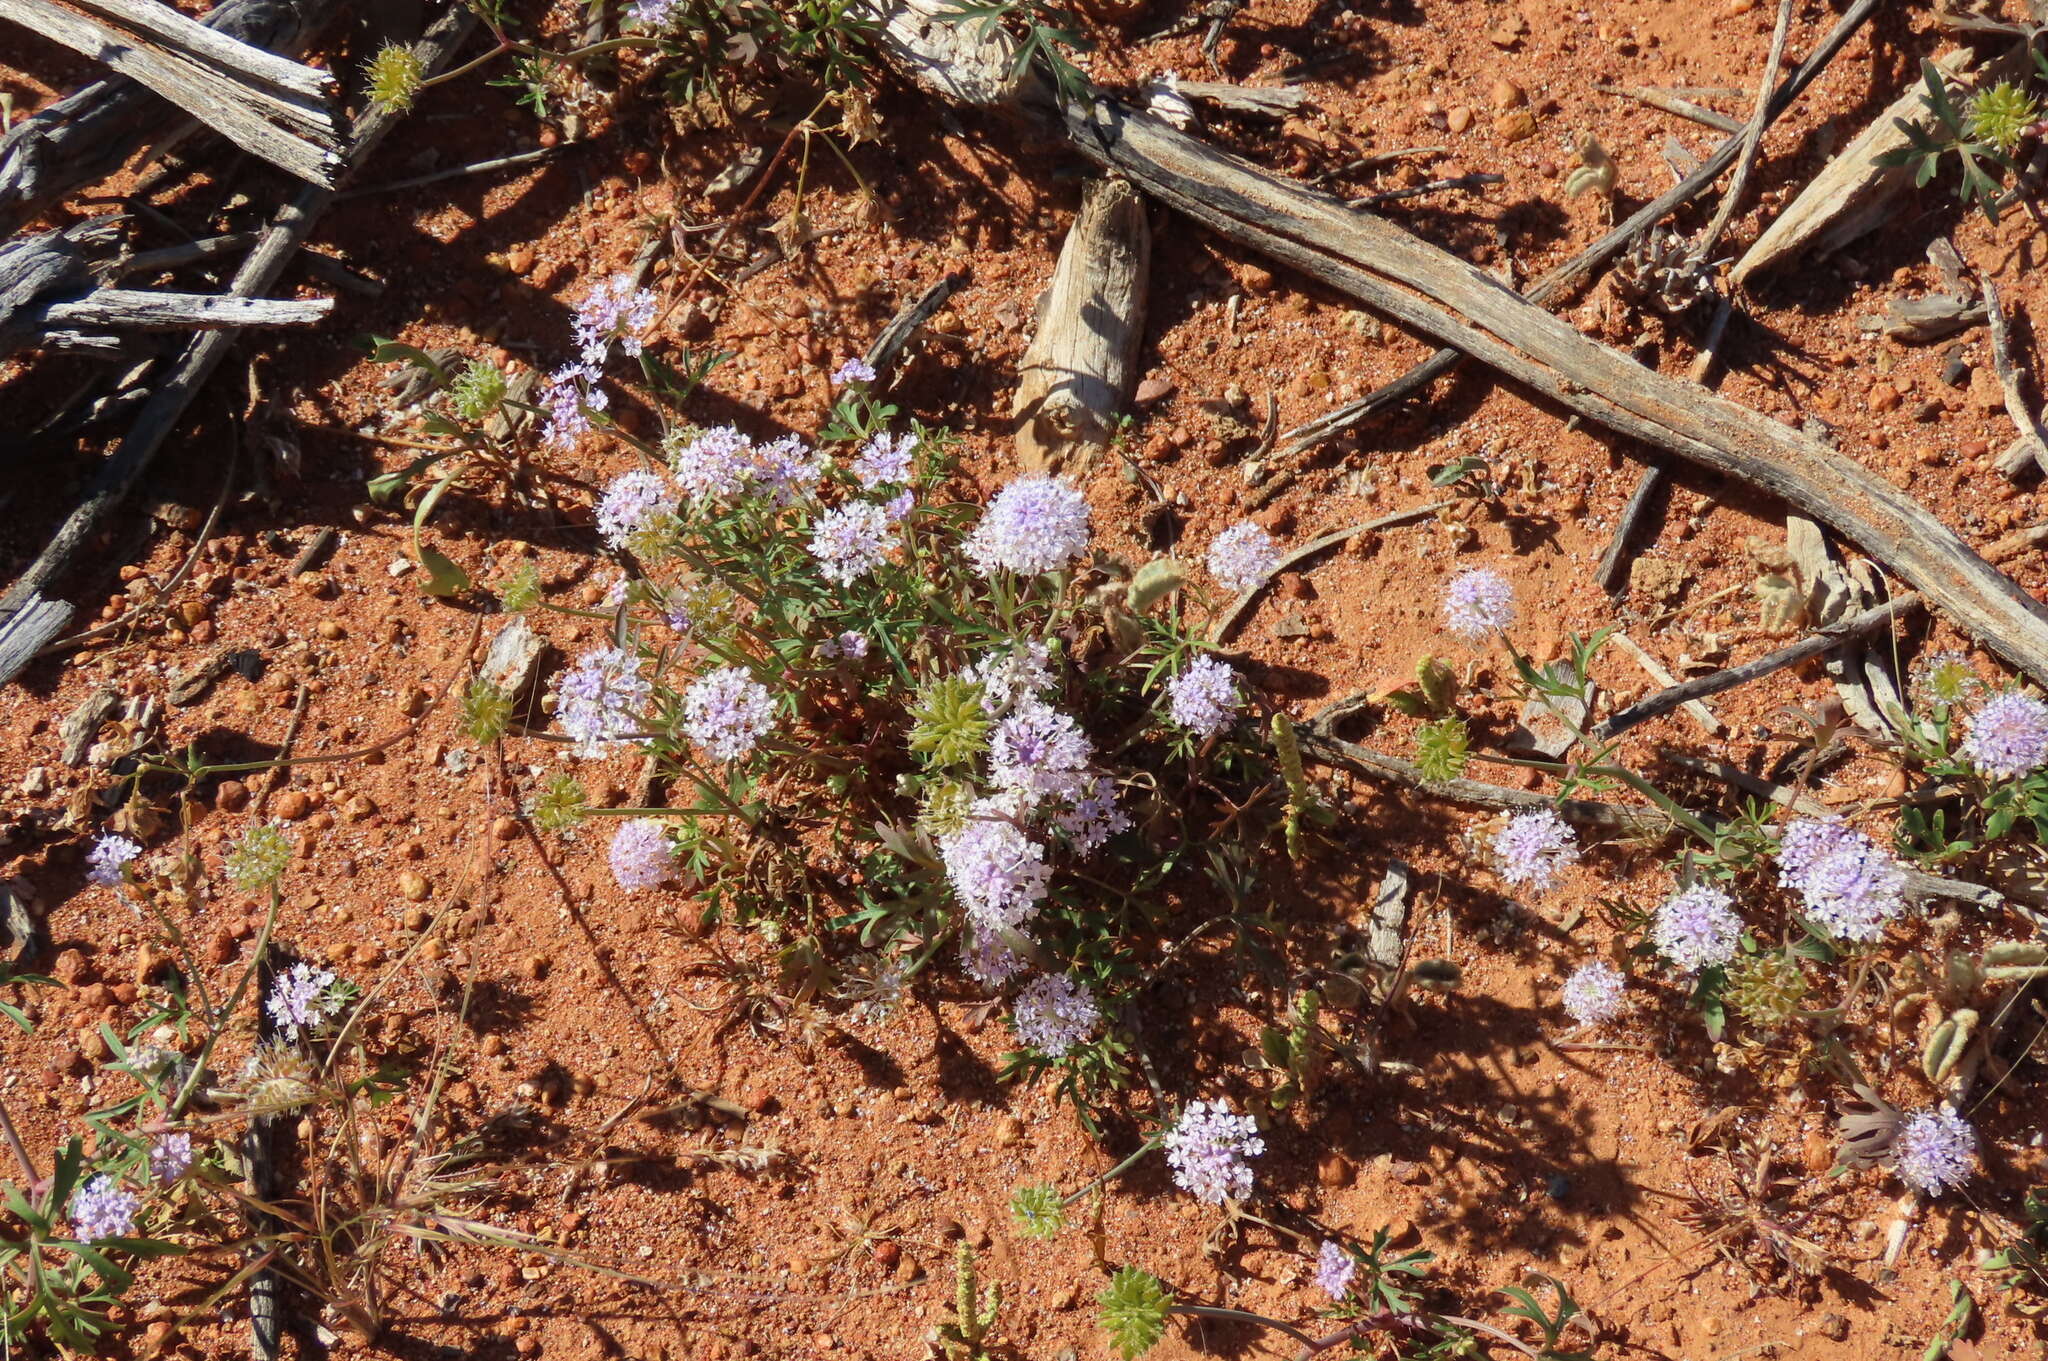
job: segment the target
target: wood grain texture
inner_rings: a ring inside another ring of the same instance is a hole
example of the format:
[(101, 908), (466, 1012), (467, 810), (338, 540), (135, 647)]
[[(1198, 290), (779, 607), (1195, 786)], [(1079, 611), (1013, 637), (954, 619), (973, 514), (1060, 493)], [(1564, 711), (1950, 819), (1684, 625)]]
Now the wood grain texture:
[(1111, 438), (1135, 386), (1138, 348), (1142, 336), (1150, 261), (1150, 233), (1144, 201), (1125, 181), (1110, 179), (1090, 183), (1065, 241), (1037, 329), (1019, 365), (1019, 384), (1009, 414), (1018, 422), (1014, 436), (1021, 466), (1030, 471), (1085, 470)]

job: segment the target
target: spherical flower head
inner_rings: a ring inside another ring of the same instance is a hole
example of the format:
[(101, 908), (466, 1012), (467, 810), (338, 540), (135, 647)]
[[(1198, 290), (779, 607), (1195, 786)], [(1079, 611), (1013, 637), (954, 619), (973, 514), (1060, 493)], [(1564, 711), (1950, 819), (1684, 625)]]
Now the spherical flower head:
[(746, 489), (753, 470), (753, 444), (750, 438), (730, 425), (707, 429), (686, 440), (679, 435), (666, 442), (671, 470), (684, 493), (695, 503), (715, 503), (730, 500)]
[(881, 506), (857, 501), (823, 512), (815, 519), (808, 550), (819, 563), (820, 574), (837, 585), (849, 585), (881, 565), (901, 539)]
[(599, 284), (578, 307), (574, 328), (581, 358), (589, 365), (603, 364), (609, 343), (616, 339), (622, 352), (630, 357), (643, 353), (639, 334), (653, 323), (657, 301), (651, 291), (635, 288), (630, 275), (621, 274)]
[(107, 1175), (98, 1175), (87, 1181), (72, 1194), (68, 1214), (76, 1239), (85, 1242), (96, 1242), (127, 1237), (133, 1234), (135, 1217), (142, 1203), (140, 1195), (122, 1189)]
[(1250, 1159), (1266, 1151), (1252, 1117), (1231, 1112), (1223, 1102), (1191, 1102), (1164, 1139), (1164, 1148), (1176, 1183), (1205, 1203), (1218, 1204), (1245, 1199), (1253, 1189)]
[(915, 504), (915, 493), (908, 489), (904, 489), (892, 496), (884, 505), (884, 509), (891, 523), (899, 523), (907, 517)]
[(999, 569), (1029, 576), (1055, 571), (1071, 565), (1087, 550), (1090, 534), (1088, 504), (1079, 491), (1062, 479), (1034, 474), (1012, 481), (997, 494), (964, 549), (982, 576), (991, 576)]
[(295, 848), (277, 824), (251, 826), (225, 858), (224, 864), (229, 880), (245, 892), (253, 892), (277, 883), (289, 865)]
[(1077, 794), (1071, 795), (1071, 806), (1055, 815), (1054, 822), (1065, 833), (1074, 852), (1081, 857), (1089, 856), (1116, 835), (1130, 829), (1132, 822), (1120, 806), (1115, 782), (1106, 776), (1097, 775), (1087, 778)]
[(676, 512), (679, 497), (667, 479), (649, 470), (637, 469), (623, 474), (609, 484), (597, 507), (597, 525), (605, 540), (615, 549), (624, 548), (635, 538), (657, 529)]
[(1347, 1296), (1357, 1271), (1357, 1260), (1339, 1244), (1334, 1241), (1324, 1241), (1319, 1248), (1314, 1278), (1317, 1285), (1334, 1301), (1342, 1302)]
[(1207, 555), (1208, 572), (1227, 590), (1241, 593), (1264, 584), (1278, 568), (1280, 558), (1273, 540), (1266, 530), (1255, 522), (1246, 520), (1227, 529), (1213, 540)]
[(1605, 961), (1595, 960), (1582, 965), (1567, 978), (1561, 990), (1560, 999), (1565, 1010), (1572, 1019), (1584, 1025), (1600, 1025), (1614, 1018), (1623, 1006), (1624, 977), (1616, 967)]
[(684, 698), (684, 728), (690, 738), (714, 760), (733, 761), (747, 754), (773, 726), (775, 703), (768, 689), (741, 667), (726, 667), (709, 672), (691, 685)]
[(1653, 940), (1660, 953), (1688, 974), (1730, 962), (1735, 956), (1743, 924), (1732, 908), (1732, 900), (1726, 893), (1706, 885), (1696, 885), (1673, 896), (1658, 909), (1653, 926)]
[(1942, 651), (1925, 656), (1914, 668), (1912, 687), (1916, 698), (1924, 705), (1953, 707), (1974, 701), (1987, 688), (1965, 655), (1952, 651)]
[(127, 868), (142, 852), (141, 844), (120, 834), (109, 833), (98, 837), (87, 857), (87, 877), (92, 884), (103, 886), (114, 886), (124, 882)]
[(992, 935), (995, 927), (1015, 928), (1035, 912), (1047, 889), (1049, 870), (1044, 861), (1045, 849), (985, 799), (974, 804), (964, 825), (939, 839), (941, 857), (955, 895), (974, 920)]
[(1084, 984), (1066, 975), (1045, 975), (1034, 980), (1023, 988), (1013, 1004), (1012, 1023), (1020, 1042), (1055, 1060), (1063, 1057), (1094, 1030), (1102, 1018), (1092, 991)]
[(995, 726), (989, 738), (990, 772), (998, 789), (1020, 793), (1024, 808), (1032, 807), (1048, 796), (1070, 797), (1081, 792), (1082, 773), (1092, 758), (1092, 744), (1072, 717), (1034, 700), (1017, 707)]
[(571, 447), (577, 438), (592, 428), (588, 413), (608, 409), (608, 394), (596, 384), (600, 376), (596, 367), (580, 362), (567, 365), (550, 374), (543, 384), (538, 403), (547, 416), (542, 438), (549, 445), (562, 448)]
[(1936, 1197), (1966, 1182), (1972, 1174), (1977, 1158), (1977, 1138), (1966, 1118), (1944, 1103), (1904, 1117), (1892, 1142), (1893, 1167), (1904, 1183), (1925, 1194)]
[(181, 1179), (189, 1170), (195, 1158), (191, 1134), (181, 1131), (161, 1133), (152, 1141), (148, 1155), (151, 1174), (159, 1183), (167, 1185)]
[(1579, 856), (1575, 835), (1554, 810), (1546, 808), (1518, 813), (1494, 835), (1491, 847), (1498, 873), (1510, 886), (1529, 889), (1538, 894), (1549, 892), (1558, 883), (1563, 869), (1576, 862)]
[(1862, 833), (1835, 819), (1800, 819), (1789, 826), (1781, 838), (1779, 854), (1781, 881), (1801, 895), (1805, 913), (1838, 940), (1871, 941), (1880, 937), (1886, 924), (1904, 912), (1906, 876), (1904, 869)]
[(1169, 716), (1177, 723), (1205, 740), (1226, 728), (1242, 707), (1242, 698), (1235, 670), (1214, 656), (1202, 653), (1167, 683)]
[(655, 818), (636, 818), (624, 822), (614, 833), (609, 850), (610, 867), (618, 886), (629, 892), (654, 887), (673, 878), (676, 872), (676, 853), (664, 823)]
[(999, 936), (992, 931), (974, 929), (967, 932), (961, 948), (962, 967), (967, 974), (986, 987), (993, 989), (1001, 987), (1028, 967), (1028, 961), (1014, 950)]
[(288, 1036), (296, 1038), (303, 1032), (315, 1030), (336, 1012), (341, 1004), (333, 991), (338, 977), (330, 971), (301, 962), (275, 977), (265, 1007), (275, 1023)]
[(2036, 699), (2013, 691), (1988, 700), (1970, 717), (1968, 733), (1962, 745), (1963, 752), (1980, 773), (1997, 778), (2015, 778), (2029, 774), (2048, 762), (2048, 706)]
[(916, 437), (908, 433), (894, 435), (884, 432), (869, 439), (849, 466), (862, 487), (871, 490), (884, 485), (903, 485), (909, 481), (917, 442)]
[(652, 703), (653, 689), (636, 654), (619, 647), (606, 647), (585, 655), (555, 684), (556, 718), (563, 732), (575, 740), (577, 754), (594, 759), (635, 744), (637, 735), (646, 727), (646, 715)]
[(818, 654), (827, 659), (843, 658), (850, 660), (859, 660), (865, 658), (871, 645), (866, 635), (857, 631), (846, 631), (820, 645)]
[(1021, 644), (1005, 652), (991, 653), (971, 665), (964, 674), (967, 680), (981, 687), (982, 707), (989, 716), (998, 717), (1012, 708), (1033, 700), (1054, 688), (1055, 680), (1050, 663), (1050, 650), (1045, 643), (1033, 640)]
[(674, 20), (683, 7), (683, 0), (631, 0), (628, 9), (628, 17), (642, 27), (657, 31), (667, 28)]
[(1516, 617), (1512, 587), (1502, 575), (1490, 569), (1474, 568), (1459, 573), (1448, 586), (1444, 601), (1445, 625), (1453, 632), (1468, 639), (1477, 640), (1496, 630), (1504, 630), (1512, 625)]
[[(856, 356), (845, 360), (829, 377), (833, 387), (843, 386), (851, 382), (872, 383), (876, 380), (877, 373), (862, 357)], [(669, 0), (671, 4), (676, 0)]]
[(753, 449), (752, 479), (775, 507), (787, 507), (808, 496), (822, 479), (827, 461), (799, 436), (792, 434)]

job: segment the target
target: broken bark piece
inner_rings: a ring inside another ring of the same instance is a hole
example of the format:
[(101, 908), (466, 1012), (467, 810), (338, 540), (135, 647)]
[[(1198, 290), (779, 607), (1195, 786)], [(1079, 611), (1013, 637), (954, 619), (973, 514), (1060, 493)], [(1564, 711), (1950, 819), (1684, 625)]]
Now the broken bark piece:
[(99, 730), (120, 707), (121, 697), (118, 691), (110, 687), (103, 687), (90, 694), (60, 724), (61, 758), (68, 767), (82, 768)]
[(1083, 474), (1097, 451), (1108, 445), (1135, 386), (1150, 260), (1150, 237), (1144, 202), (1127, 182), (1112, 178), (1090, 184), (1066, 239), (1036, 333), (1022, 360), (1011, 416), (1019, 422), (1015, 437), (1021, 465), (1030, 471), (1056, 471), (1071, 467)]
[(2007, 413), (2017, 432), (2016, 441), (1999, 457), (1998, 466), (2011, 477), (2029, 462), (2048, 473), (2048, 436), (2027, 404), (2019, 383), (2019, 369), (2013, 354), (2008, 322), (1995, 286), (1987, 275), (1983, 281), (1985, 315), (1989, 325), (1994, 371), (2000, 384)]
[(1596, 580), (1611, 595), (1622, 592), (1636, 559), (1632, 551), (1654, 506), (1658, 503), (1666, 476), (1660, 466), (1652, 463), (1644, 469), (1624, 509), (1596, 571)]
[(0, 961), (10, 966), (18, 966), (25, 960), (40, 957), (48, 943), (40, 921), (32, 912), (24, 880), (0, 880)]
[(1910, 344), (1928, 344), (1987, 322), (1987, 310), (1984, 305), (1968, 299), (1943, 294), (1910, 299), (1893, 298), (1887, 305), (1884, 332), (1888, 338)]
[(1389, 998), (1394, 992), (1406, 959), (1410, 882), (1409, 866), (1397, 859), (1389, 859), (1387, 871), (1376, 891), (1366, 926), (1365, 959), (1381, 976), (1380, 996)]
[(1308, 91), (1295, 86), (1257, 87), (1218, 82), (1178, 80), (1174, 84), (1173, 89), (1187, 99), (1236, 113), (1273, 118), (1284, 118), (1298, 111), (1309, 102)]
[[(328, 185), (339, 162), (333, 102), (338, 87), (332, 75), (248, 48), (162, 5), (143, 7), (116, 2), (107, 7), (149, 16), (149, 25), (115, 23), (102, 16), (87, 17), (46, 0), (0, 0), (0, 16), (98, 61), (145, 86), (252, 154), (311, 183)], [(299, 74), (282, 76), (291, 67)]]
[(522, 699), (531, 692), (548, 646), (547, 641), (535, 632), (524, 616), (516, 616), (494, 638), (479, 670), (479, 679), (493, 687), (511, 703), (516, 715)]
[(56, 294), (84, 292), (93, 286), (92, 262), (120, 238), (120, 219), (107, 216), (87, 220), (60, 231), (51, 231), (0, 243), (0, 356), (33, 342), (42, 326), (35, 312), (40, 303)]
[(947, 0), (894, 0), (885, 19), (881, 41), (893, 64), (918, 85), (953, 102), (986, 107), (1022, 107), (1048, 98), (1031, 64), (1017, 60), (1016, 40), (993, 19), (971, 20), (941, 17), (959, 8)]
[(928, 323), (966, 281), (965, 273), (957, 272), (942, 277), (911, 303), (899, 311), (872, 343), (864, 356), (864, 361), (877, 375), (876, 382), (885, 384), (905, 347), (918, 330)]
[[(1909, 89), (1878, 114), (1866, 128), (1833, 158), (1769, 225), (1735, 265), (1730, 276), (1731, 286), (1744, 287), (1752, 277), (1784, 265), (1810, 251), (1819, 257), (1832, 253), (1884, 222), (1891, 199), (1912, 184), (1911, 169), (1877, 164), (1878, 158), (1912, 144), (1898, 123), (1932, 131), (1935, 117), (1923, 102), (1924, 84), (1916, 72)], [(1969, 52), (1958, 50), (1935, 63), (1957, 89), (1973, 65)]]

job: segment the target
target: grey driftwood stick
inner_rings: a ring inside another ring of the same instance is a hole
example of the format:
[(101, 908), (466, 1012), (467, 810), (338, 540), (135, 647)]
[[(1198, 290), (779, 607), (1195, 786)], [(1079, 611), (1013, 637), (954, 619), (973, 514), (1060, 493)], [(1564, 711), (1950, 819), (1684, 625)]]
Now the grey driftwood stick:
[(1066, 238), (1032, 339), (1019, 363), (1019, 381), (1010, 409), (1018, 458), (1027, 471), (1083, 470), (1109, 442), (1135, 386), (1138, 344), (1142, 338), (1151, 249), (1146, 204), (1130, 185), (1115, 177), (1090, 182)]
[(1926, 509), (1879, 477), (1810, 436), (1642, 365), (1592, 340), (1479, 269), (1371, 214), (1353, 212), (1326, 195), (1283, 180), (1112, 100), (1098, 98), (1090, 110), (1069, 109), (1070, 134), (1081, 153), (1125, 174), (1153, 196), (1225, 237), (1275, 259), (1425, 335), (1468, 352), (1531, 390), (1619, 433), (1673, 453), (1778, 498), (1827, 525), (1890, 569), (1979, 640), (2042, 684), (2048, 684), (2048, 613)]
[(1618, 594), (1626, 589), (1629, 569), (1634, 559), (1633, 544), (1640, 536), (1646, 519), (1661, 494), (1666, 477), (1661, 466), (1653, 463), (1645, 466), (1616, 526), (1607, 548), (1596, 570), (1596, 580), (1609, 594)]
[(2048, 473), (2048, 437), (2029, 408), (2019, 384), (2019, 371), (2013, 353), (2009, 325), (1994, 283), (1987, 275), (1981, 279), (1995, 374), (2000, 384), (2007, 413), (2017, 432), (2016, 439), (1999, 461), (2000, 468), (2010, 476), (2029, 463)]
[(309, 98), (252, 85), (168, 46), (153, 45), (145, 35), (128, 36), (47, 0), (0, 0), (0, 16), (83, 54), (140, 83), (234, 142), (238, 147), (309, 182), (327, 185), (338, 162), (331, 109)]
[[(10, 232), (76, 188), (102, 179), (118, 170), (133, 152), (146, 144), (162, 150), (190, 133), (198, 123), (181, 115), (145, 87), (123, 77), (113, 76), (91, 83), (15, 125), (0, 138), (0, 233)], [(224, 0), (202, 19), (205, 26), (246, 44), (284, 52), (297, 52), (334, 7), (334, 0)]]
[(956, 272), (942, 277), (896, 314), (866, 351), (864, 361), (877, 375), (877, 382), (886, 383), (905, 347), (920, 328), (927, 324), (966, 281), (965, 272)]
[[(1739, 133), (1726, 140), (1692, 173), (1565, 263), (1537, 280), (1525, 295), (1533, 302), (1545, 302), (1567, 291), (1630, 244), (1639, 235), (1710, 185), (1739, 155), (1743, 137)], [(1352, 403), (1285, 433), (1279, 445), (1283, 455), (1302, 453), (1349, 430), (1379, 409), (1405, 400), (1453, 369), (1464, 356), (1458, 349), (1448, 346), (1393, 380)], [(1882, 0), (1859, 0), (1840, 19), (1806, 60), (1781, 84), (1770, 105), (1772, 119), (1783, 114), (1872, 15)]]
[[(118, 449), (103, 465), (85, 497), (0, 601), (0, 685), (14, 678), (70, 620), (72, 608), (45, 595), (110, 513), (129, 493), (200, 388), (225, 355), (238, 332), (218, 329), (194, 337), (169, 375), (147, 401)], [(234, 278), (230, 292), (251, 297), (272, 287), (334, 195), (333, 189), (310, 184), (280, 210)], [(415, 48), (429, 73), (447, 61), (470, 31), (474, 20), (467, 9), (453, 8), (434, 23)], [(374, 107), (357, 119), (346, 160), (350, 166), (360, 165), (404, 115), (395, 111)]]
[(156, 330), (216, 329), (249, 326), (303, 326), (321, 321), (333, 310), (332, 298), (294, 300), (108, 288), (97, 290), (75, 299), (42, 304), (35, 309), (34, 318), (47, 327)]

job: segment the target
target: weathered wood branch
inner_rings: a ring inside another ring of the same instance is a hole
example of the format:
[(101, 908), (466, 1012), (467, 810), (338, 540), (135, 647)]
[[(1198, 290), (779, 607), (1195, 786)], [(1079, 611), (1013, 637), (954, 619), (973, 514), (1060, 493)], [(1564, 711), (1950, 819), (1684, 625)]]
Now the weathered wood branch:
[(24, 319), (41, 300), (55, 293), (82, 291), (93, 286), (92, 260), (120, 237), (120, 225), (113, 217), (102, 217), (75, 224), (68, 228), (0, 242), (0, 355), (30, 342), (36, 327)]
[[(160, 151), (191, 133), (199, 124), (175, 112), (147, 88), (119, 76), (93, 82), (17, 124), (0, 137), (0, 233), (12, 231), (72, 190), (112, 175), (139, 148), (151, 145)], [(224, 0), (203, 19), (204, 26), (243, 43), (280, 52), (297, 51), (333, 7), (335, 0)]]
[(332, 115), (325, 110), (338, 95), (338, 83), (332, 72), (309, 66), (233, 38), (186, 16), (159, 0), (72, 0), (78, 7), (94, 11), (155, 39), (160, 45), (207, 63), (242, 80), (293, 95), (319, 111), (316, 120), (332, 128)]
[[(338, 160), (332, 107), (321, 98), (251, 83), (238, 66), (224, 69), (176, 44), (192, 30), (209, 35), (217, 44), (231, 41), (192, 21), (160, 25), (180, 37), (169, 41), (153, 33), (127, 33), (47, 0), (0, 0), (0, 15), (130, 77), (227, 137), (242, 149), (312, 183), (328, 185)], [(335, 89), (331, 75), (323, 84), (328, 99)]]
[(877, 375), (877, 382), (885, 385), (890, 381), (893, 369), (907, 344), (920, 328), (927, 324), (966, 281), (965, 273), (957, 272), (942, 277), (896, 314), (871, 344), (863, 360)]
[(1586, 337), (1480, 270), (1372, 215), (1351, 211), (1334, 199), (1260, 170), (1138, 111), (1101, 98), (1089, 109), (1067, 111), (1076, 148), (1224, 237), (1274, 258), (1420, 332), (1472, 355), (1533, 390), (1611, 429), (1664, 449), (1782, 500), (1826, 524), (1883, 563), (1973, 635), (2041, 683), (2048, 684), (2048, 611), (1976, 554), (1947, 526), (1892, 485), (1808, 435), (1644, 366)]
[[(215, 330), (194, 337), (165, 381), (151, 394), (119, 448), (105, 461), (82, 503), (75, 508), (51, 540), (0, 601), (0, 684), (12, 679), (69, 621), (72, 609), (45, 596), (112, 509), (125, 498), (236, 337), (234, 330)], [(251, 298), (271, 288), (335, 195), (333, 189), (310, 184), (280, 210), (234, 278), (230, 292)], [(444, 64), (474, 27), (474, 18), (466, 8), (453, 8), (441, 16), (414, 48), (429, 73)], [(359, 166), (404, 116), (398, 111), (374, 107), (357, 119), (345, 160)]]
[(164, 330), (213, 329), (253, 326), (296, 326), (317, 323), (333, 311), (332, 298), (296, 300), (254, 298), (226, 295), (161, 292), (110, 288), (97, 290), (74, 300), (42, 304), (32, 315), (45, 326), (92, 327), (110, 329)]
[(1015, 442), (1022, 467), (1033, 471), (1084, 470), (1099, 449), (1107, 446), (1135, 385), (1138, 347), (1142, 336), (1150, 258), (1150, 231), (1143, 199), (1127, 184), (1115, 178), (1090, 183), (1063, 247), (1035, 334), (1019, 364), (1019, 381), (1009, 414), (1016, 422)]
[(2012, 351), (2009, 325), (1995, 286), (1987, 275), (1982, 283), (1995, 374), (2000, 384), (2007, 413), (2017, 432), (2015, 440), (1999, 461), (1999, 467), (2011, 475), (2028, 461), (2048, 473), (2048, 435), (2029, 408), (2019, 383), (2019, 369)]
[(1218, 82), (1178, 80), (1173, 85), (1174, 90), (1189, 100), (1209, 104), (1230, 112), (1272, 118), (1283, 118), (1300, 110), (1308, 101), (1308, 91), (1294, 86), (1260, 87)]

